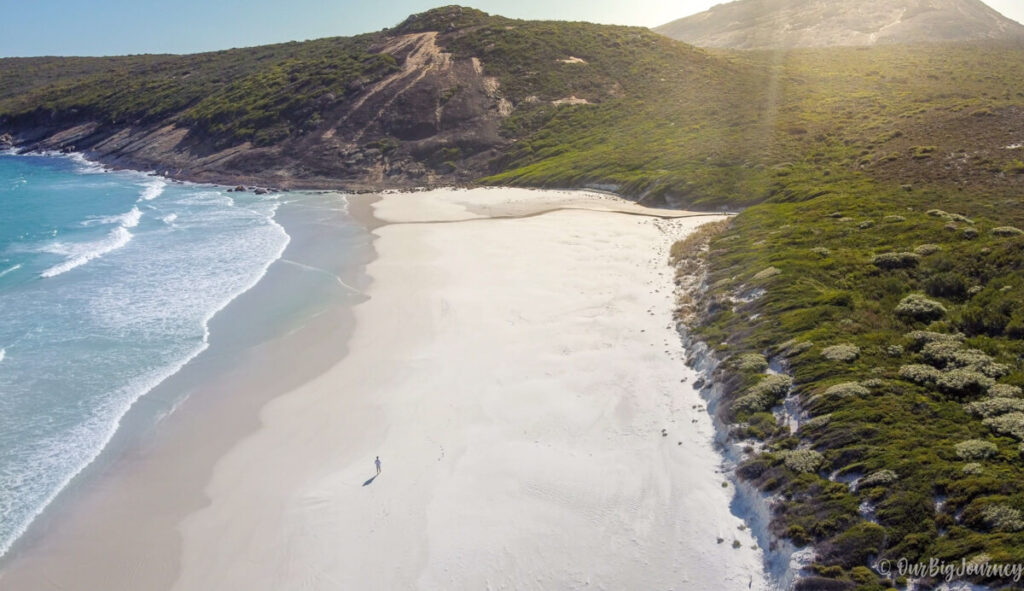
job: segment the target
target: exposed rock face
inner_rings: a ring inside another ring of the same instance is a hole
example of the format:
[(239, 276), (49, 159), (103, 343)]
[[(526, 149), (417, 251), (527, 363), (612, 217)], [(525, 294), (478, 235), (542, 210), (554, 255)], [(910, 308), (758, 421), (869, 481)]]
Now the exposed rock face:
[(703, 47), (747, 49), (871, 45), (883, 43), (913, 43), (951, 41), (1024, 40), (1024, 26), (1003, 16), (979, 0), (739, 0), (716, 6), (707, 11), (669, 23), (655, 29), (664, 35)]

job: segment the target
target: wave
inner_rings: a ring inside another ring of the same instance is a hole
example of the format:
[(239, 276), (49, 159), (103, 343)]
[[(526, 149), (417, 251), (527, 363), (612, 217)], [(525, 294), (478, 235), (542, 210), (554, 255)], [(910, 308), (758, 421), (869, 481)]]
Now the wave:
[(6, 350), (4, 348), (0, 348), (0, 362), (2, 362), (5, 358), (6, 354)]
[(67, 157), (78, 165), (78, 172), (84, 174), (100, 174), (107, 171), (101, 164), (86, 159), (83, 154), (76, 152), (71, 153), (51, 152), (44, 152), (43, 155), (61, 157)]
[(156, 178), (146, 184), (140, 194), (139, 201), (150, 201), (160, 196), (163, 192), (167, 184), (163, 179)]
[(132, 228), (137, 226), (142, 216), (142, 213), (137, 206), (130, 211), (120, 215), (91, 218), (81, 223), (84, 226), (88, 226), (104, 224), (119, 224), (123, 227), (128, 228)]
[(17, 264), (3, 271), (0, 271), (0, 279), (8, 274), (13, 272), (21, 268), (22, 266), (21, 264)]
[(172, 214), (167, 215), (160, 219), (164, 222), (164, 223), (169, 225), (176, 221), (178, 217), (178, 215), (174, 213), (170, 213)]
[(77, 244), (70, 246), (58, 243), (50, 247), (49, 251), (58, 254), (66, 254), (70, 257), (63, 262), (47, 269), (39, 275), (43, 278), (52, 278), (85, 264), (108, 253), (123, 247), (132, 239), (133, 235), (125, 226), (119, 226), (108, 234), (103, 240), (87, 243)]

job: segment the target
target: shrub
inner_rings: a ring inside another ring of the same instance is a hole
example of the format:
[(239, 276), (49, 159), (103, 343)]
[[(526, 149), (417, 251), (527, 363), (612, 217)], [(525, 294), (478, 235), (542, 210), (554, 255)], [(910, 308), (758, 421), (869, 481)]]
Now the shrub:
[(914, 253), (920, 256), (927, 256), (935, 253), (941, 250), (941, 246), (934, 244), (922, 244), (914, 249)]
[(968, 240), (972, 240), (976, 239), (980, 235), (978, 231), (973, 228), (965, 228), (962, 232), (962, 237)]
[(784, 459), (785, 466), (794, 471), (804, 473), (812, 473), (816, 472), (823, 462), (825, 458), (819, 452), (808, 449), (801, 449), (785, 452)]
[(983, 423), (995, 432), (1013, 437), (1019, 440), (1024, 440), (1024, 412), (1012, 412), (1000, 416), (984, 419)]
[(745, 353), (734, 358), (733, 363), (737, 370), (745, 372), (752, 372), (757, 373), (762, 372), (768, 368), (768, 363), (766, 359), (763, 355), (756, 353)]
[(903, 346), (899, 345), (891, 345), (886, 348), (886, 354), (891, 357), (897, 358), (903, 356), (904, 352)]
[(782, 343), (779, 347), (779, 352), (786, 357), (792, 357), (803, 353), (812, 348), (815, 344), (811, 341), (799, 341), (792, 339)]
[(823, 247), (816, 247), (811, 249), (811, 252), (823, 258), (825, 258), (831, 255), (830, 249)]
[(1022, 389), (1017, 386), (1006, 384), (996, 384), (989, 389), (988, 394), (990, 396), (998, 398), (1009, 398), (1020, 397), (1022, 394)]
[(967, 409), (970, 413), (983, 418), (988, 418), (1013, 412), (1019, 412), (1024, 413), (1024, 399), (1016, 398), (1010, 398), (997, 397), (993, 398), (988, 398), (973, 402), (967, 405)]
[(838, 398), (840, 399), (859, 396), (866, 396), (870, 394), (870, 390), (858, 383), (854, 382), (847, 382), (834, 385), (830, 387), (825, 391), (824, 396)]
[(894, 253), (885, 253), (874, 256), (873, 264), (882, 269), (890, 269), (912, 268), (917, 267), (920, 261), (920, 256), (914, 253), (906, 252), (896, 252)]
[(875, 224), (875, 222), (870, 220), (867, 220), (858, 224), (858, 228), (863, 230), (864, 229), (868, 229), (872, 228)]
[(782, 374), (770, 374), (763, 377), (760, 382), (749, 388), (745, 394), (732, 403), (731, 409), (734, 414), (766, 411), (787, 394), (792, 385), (792, 378)]
[(910, 332), (906, 336), (919, 348), (929, 343), (939, 341), (954, 341), (961, 342), (965, 340), (965, 335), (958, 333), (954, 334), (940, 333), (936, 332), (919, 330)]
[(831, 422), (832, 414), (825, 414), (809, 419), (801, 425), (801, 430), (813, 430), (825, 426)]
[(981, 513), (983, 521), (991, 528), (996, 531), (1009, 533), (1018, 532), (1024, 529), (1024, 519), (1020, 510), (1001, 504), (992, 504), (984, 508)]
[(921, 385), (932, 385), (938, 380), (942, 372), (928, 365), (918, 364), (902, 366), (899, 371), (899, 376), (908, 381)]
[(905, 217), (898, 215), (889, 215), (884, 218), (884, 222), (889, 223), (899, 223), (905, 221)]
[(938, 209), (933, 209), (926, 212), (927, 215), (933, 217), (944, 218), (944, 219), (948, 218), (950, 214), (942, 210)]
[(988, 459), (994, 456), (998, 453), (998, 448), (995, 444), (988, 441), (973, 439), (975, 440), (967, 440), (957, 444), (954, 447), (958, 457), (964, 460), (977, 460)]
[(994, 384), (994, 380), (980, 373), (966, 369), (955, 369), (948, 371), (942, 372), (936, 381), (936, 385), (942, 392), (960, 397), (964, 397), (983, 394)]
[(972, 462), (964, 465), (961, 470), (964, 475), (974, 476), (982, 474), (984, 471), (982, 466), (980, 463)]
[(927, 294), (935, 297), (941, 297), (959, 300), (965, 298), (968, 292), (968, 280), (961, 273), (951, 272), (945, 273), (938, 273), (929, 277), (925, 285), (925, 290)]
[(1010, 237), (1019, 235), (1024, 234), (1024, 230), (1015, 227), (1007, 226), (1002, 227), (993, 228), (992, 233), (997, 236)]
[(928, 299), (921, 295), (913, 294), (902, 299), (895, 309), (895, 313), (899, 316), (921, 321), (935, 320), (941, 318), (946, 314), (947, 310), (941, 303)]
[(857, 485), (858, 490), (878, 486), (887, 486), (893, 484), (898, 480), (898, 475), (892, 470), (884, 469), (873, 473), (861, 479)]
[(934, 366), (942, 368), (953, 362), (957, 354), (961, 352), (962, 344), (956, 341), (946, 340), (940, 340), (927, 343), (921, 350), (921, 354), (925, 361)]
[(769, 267), (754, 275), (753, 278), (754, 281), (763, 281), (772, 278), (781, 274), (781, 272), (778, 268), (774, 267)]
[(992, 357), (977, 349), (963, 349), (959, 342), (951, 341), (935, 341), (923, 346), (922, 355), (926, 361), (937, 367), (964, 368), (979, 372), (988, 377), (997, 378), (1007, 375), (1009, 371), (1009, 367), (1005, 365), (996, 363)]
[(841, 344), (828, 347), (822, 350), (822, 356), (832, 361), (847, 362), (851, 362), (858, 358), (860, 353), (860, 348), (855, 345), (846, 343), (848, 344)]

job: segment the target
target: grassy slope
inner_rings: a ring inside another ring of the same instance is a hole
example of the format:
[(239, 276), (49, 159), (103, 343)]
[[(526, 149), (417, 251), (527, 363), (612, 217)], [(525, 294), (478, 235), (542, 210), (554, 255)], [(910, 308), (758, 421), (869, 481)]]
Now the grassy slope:
[[(966, 336), (961, 349), (978, 349), (1006, 368), (994, 372), (996, 383), (1024, 387), (1024, 236), (994, 234), (996, 227), (1024, 227), (1020, 149), (1008, 149), (1024, 92), (1021, 53), (1016, 47), (940, 47), (805, 51), (784, 55), (734, 54), (734, 59), (784, 71), (778, 90), (776, 158), (785, 155), (789, 163), (775, 166), (766, 201), (745, 211), (710, 243), (710, 291), (695, 331), (729, 360), (723, 378), (730, 386), (725, 409), (738, 437), (763, 440), (767, 446), (742, 467), (740, 474), (784, 500), (773, 525), (778, 533), (819, 548), (818, 574), (869, 590), (891, 586), (867, 569), (870, 555), (926, 561), (933, 557), (955, 562), (985, 554), (1000, 563), (1024, 563), (1024, 446), (1024, 428), (999, 431), (968, 410), (968, 404), (1007, 394), (1024, 406), (1019, 392), (912, 382), (899, 369), (912, 364), (944, 366), (907, 335), (917, 329)], [(778, 396), (761, 405), (740, 402), (763, 377), (760, 363), (741, 364), (752, 352), (785, 362), (803, 408), (814, 420), (792, 435), (768, 409)], [(942, 304), (948, 312), (933, 320), (915, 320), (894, 313), (902, 299), (916, 292)], [(885, 269), (874, 264), (876, 254), (914, 251), (931, 243), (909, 268)], [(961, 458), (955, 446), (970, 439), (992, 443), (985, 457)], [(860, 349), (854, 361), (835, 361), (822, 354), (829, 346), (849, 344)], [(790, 451), (809, 448), (821, 454), (821, 464), (804, 472)], [(841, 481), (884, 471), (895, 473), (854, 491)]]

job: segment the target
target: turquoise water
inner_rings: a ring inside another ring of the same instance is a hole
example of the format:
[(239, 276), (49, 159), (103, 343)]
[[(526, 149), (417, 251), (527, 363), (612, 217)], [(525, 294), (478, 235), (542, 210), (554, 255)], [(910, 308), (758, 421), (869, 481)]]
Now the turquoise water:
[(4, 552), (69, 480), (96, 457), (113, 434), (119, 421), (134, 401), (208, 347), (208, 324), (213, 315), (259, 280), (288, 244), (289, 236), (274, 219), (279, 205), (278, 196), (228, 192), (219, 187), (173, 183), (135, 172), (106, 172), (84, 161), (58, 156), (0, 156), (0, 470), (0, 555)]

